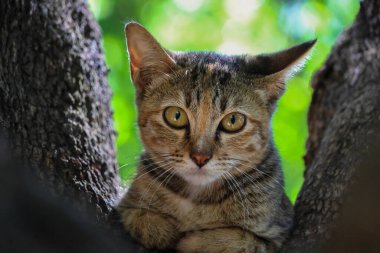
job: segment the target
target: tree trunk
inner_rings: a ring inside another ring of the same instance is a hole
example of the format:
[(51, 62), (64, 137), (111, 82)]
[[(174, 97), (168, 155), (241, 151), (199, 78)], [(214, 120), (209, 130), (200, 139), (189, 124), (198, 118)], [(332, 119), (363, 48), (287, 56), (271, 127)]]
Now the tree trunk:
[(119, 185), (119, 178), (116, 166), (114, 142), (115, 137), (110, 106), (111, 93), (106, 78), (108, 70), (105, 65), (100, 43), (101, 37), (99, 28), (88, 9), (84, 0), (66, 0), (58, 1), (36, 0), (0, 0), (0, 131), (9, 138), (13, 149), (17, 154), (27, 160), (39, 177), (48, 182), (59, 196), (72, 198), (74, 191), (84, 193), (81, 200), (82, 204), (89, 202), (97, 211), (98, 218), (102, 219), (109, 213), (116, 198)]
[(312, 81), (314, 92), (308, 118), (309, 130), (309, 137), (307, 145), (305, 180), (295, 206), (295, 225), (292, 235), (283, 248), (283, 252), (310, 252), (319, 251), (330, 236), (337, 218), (343, 213), (342, 205), (352, 184), (353, 175), (356, 169), (362, 161), (363, 155), (368, 149), (369, 145), (368, 139), (378, 128), (380, 120), (380, 0), (366, 0), (361, 3), (360, 11), (353, 25), (341, 35), (324, 65), (315, 75)]

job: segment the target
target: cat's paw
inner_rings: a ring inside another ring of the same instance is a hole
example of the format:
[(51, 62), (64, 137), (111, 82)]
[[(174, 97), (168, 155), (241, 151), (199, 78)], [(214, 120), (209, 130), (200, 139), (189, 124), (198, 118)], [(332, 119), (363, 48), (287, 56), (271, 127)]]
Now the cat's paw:
[(127, 209), (129, 210), (124, 210), (121, 216), (124, 226), (131, 236), (138, 241), (145, 247), (151, 249), (153, 248), (158, 249), (174, 249), (176, 244), (178, 241), (178, 231), (175, 225), (175, 221), (169, 217), (164, 217), (159, 214), (153, 213), (145, 210), (137, 209)]
[(219, 229), (196, 231), (186, 234), (179, 242), (177, 246), (177, 251), (181, 253), (273, 253), (275, 250), (274, 245), (259, 239), (250, 233), (237, 228), (222, 228)]

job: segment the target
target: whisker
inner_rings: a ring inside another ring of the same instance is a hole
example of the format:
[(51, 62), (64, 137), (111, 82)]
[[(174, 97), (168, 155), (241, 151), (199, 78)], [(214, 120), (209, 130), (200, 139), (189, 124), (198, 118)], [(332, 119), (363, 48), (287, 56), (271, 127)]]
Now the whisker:
[(243, 224), (247, 224), (246, 221), (246, 212), (248, 211), (246, 205), (245, 206), (245, 201), (242, 199), (246, 199), (243, 196), (244, 192), (242, 188), (241, 188), (236, 180), (227, 170), (226, 172), (226, 176), (227, 176), (231, 179), (231, 183), (236, 187), (238, 194), (239, 192), (240, 200), (243, 210)]
[[(139, 159), (141, 157), (139, 156), (135, 157), (134, 158), (138, 159), (135, 163), (128, 163), (124, 164), (117, 168), (119, 169), (129, 165), (137, 165), (141, 162), (151, 160), (153, 159), (151, 157), (143, 159)], [(170, 157), (173, 155), (171, 154), (167, 153), (169, 154), (160, 154), (160, 157), (165, 158)]]
[(144, 167), (144, 170), (148, 170), (142, 174), (137, 176), (138, 175), (133, 175), (136, 176), (138, 177), (134, 178), (134, 181), (136, 181), (140, 178), (149, 173), (161, 168), (170, 164), (172, 162), (170, 161), (163, 161), (160, 163), (151, 164), (147, 167)]
[[(139, 206), (141, 206), (142, 199), (146, 197), (144, 195), (148, 192), (149, 192), (154, 183), (156, 183), (158, 180), (159, 179), (165, 174), (166, 174), (168, 170), (163, 167), (161, 168), (164, 170), (160, 175), (155, 178), (152, 178), (152, 180), (148, 186), (141, 195), (138, 204), (139, 202)], [(166, 166), (170, 165), (170, 163), (169, 163), (164, 166)], [(147, 206), (147, 208), (150, 208), (150, 206)]]
[[(232, 167), (235, 169), (246, 176), (252, 183), (256, 185), (259, 184), (263, 185), (264, 184), (274, 183), (281, 187), (281, 188), (285, 190), (284, 186), (282, 181), (279, 181), (279, 179), (274, 177), (274, 176), (267, 173), (261, 170), (260, 171), (257, 167), (253, 168), (256, 169), (259, 174), (260, 172), (260, 175), (264, 175), (269, 177), (272, 180), (269, 182), (258, 182), (258, 180), (244, 171), (238, 168), (237, 167), (237, 166)], [(240, 163), (238, 165), (242, 166), (244, 170), (244, 168), (250, 168), (251, 166), (246, 164)], [(261, 189), (258, 186), (257, 190)], [(255, 182), (251, 181), (254, 180)], [(263, 193), (262, 190), (261, 193)]]
[(165, 178), (158, 186), (156, 189), (151, 195), (148, 205), (149, 208), (151, 203), (151, 202), (153, 198), (158, 190), (169, 177), (169, 181), (171, 177), (172, 179), (172, 175), (174, 175), (174, 172), (173, 172), (171, 167), (170, 166), (168, 170), (167, 170), (169, 173)]

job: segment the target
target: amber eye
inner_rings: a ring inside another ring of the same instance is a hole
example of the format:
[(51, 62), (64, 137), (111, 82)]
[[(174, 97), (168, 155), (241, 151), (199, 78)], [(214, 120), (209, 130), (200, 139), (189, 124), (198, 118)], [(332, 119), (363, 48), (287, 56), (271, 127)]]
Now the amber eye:
[(222, 120), (220, 126), (223, 131), (231, 133), (236, 132), (240, 130), (245, 126), (246, 118), (243, 114), (237, 112), (233, 112), (225, 116)]
[(170, 126), (174, 128), (180, 129), (185, 127), (188, 126), (189, 123), (187, 115), (184, 110), (178, 107), (172, 106), (167, 108), (166, 108), (163, 115), (166, 123)]

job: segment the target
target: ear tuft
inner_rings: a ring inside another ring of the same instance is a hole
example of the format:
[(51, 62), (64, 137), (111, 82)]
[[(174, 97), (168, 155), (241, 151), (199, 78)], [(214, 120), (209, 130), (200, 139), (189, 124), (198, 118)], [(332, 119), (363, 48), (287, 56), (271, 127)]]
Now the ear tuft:
[(288, 78), (302, 67), (311, 49), (315, 44), (317, 40), (316, 39), (309, 41), (275, 53), (252, 56), (247, 56), (245, 59), (245, 72), (251, 74), (256, 75), (263, 78), (263, 81), (267, 83), (266, 89), (268, 100), (272, 101), (278, 99), (282, 94), (285, 87), (285, 83)]
[(126, 23), (125, 31), (127, 42), (127, 47), (129, 55), (131, 74), (132, 79), (138, 92), (141, 92), (145, 86), (150, 84), (153, 79), (171, 72), (175, 63), (173, 59), (168, 54), (165, 49), (163, 49), (150, 33), (142, 26), (135, 22)]
[(254, 56), (248, 56), (246, 59), (246, 71), (252, 74), (260, 75), (265, 76), (275, 74), (281, 72), (285, 78), (289, 76), (294, 72), (300, 68), (299, 66), (305, 61), (310, 50), (315, 44), (317, 40), (314, 39), (281, 51), (269, 54), (265, 54)]

